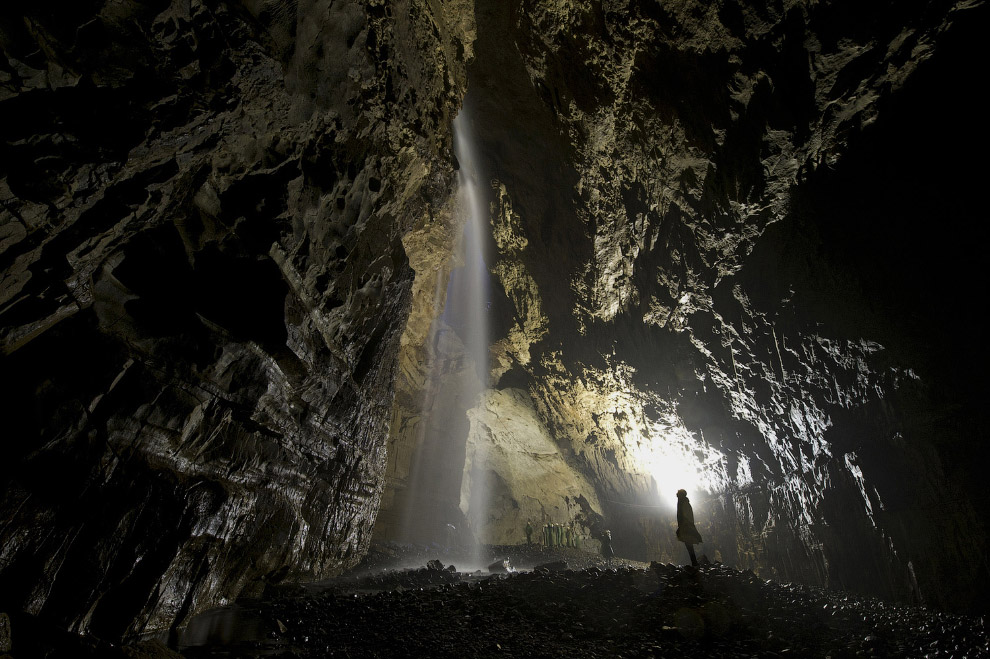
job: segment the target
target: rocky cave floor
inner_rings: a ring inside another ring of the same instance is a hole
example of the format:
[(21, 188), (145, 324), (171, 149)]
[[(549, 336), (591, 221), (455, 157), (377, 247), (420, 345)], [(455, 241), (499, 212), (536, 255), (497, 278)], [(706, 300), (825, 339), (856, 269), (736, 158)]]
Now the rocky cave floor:
[(459, 572), (445, 559), (464, 558), (438, 551), (427, 567), (423, 551), (392, 546), (376, 548), (358, 568), (339, 578), (321, 583), (279, 587), (261, 598), (201, 614), (166, 646), (159, 639), (125, 647), (91, 646), (98, 656), (213, 658), (271, 656), (288, 658), (333, 657), (688, 657), (990, 657), (990, 642), (983, 617), (955, 615), (789, 583), (777, 583), (718, 563), (696, 569), (670, 564), (647, 564), (618, 559), (609, 566), (594, 554), (568, 548), (548, 550), (538, 546), (489, 547), (488, 555), (507, 559), (515, 571), (503, 573)]

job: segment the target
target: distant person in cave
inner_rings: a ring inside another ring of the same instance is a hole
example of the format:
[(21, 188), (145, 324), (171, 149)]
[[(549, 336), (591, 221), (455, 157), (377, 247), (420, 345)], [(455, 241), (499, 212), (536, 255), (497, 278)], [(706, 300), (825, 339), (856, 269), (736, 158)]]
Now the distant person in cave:
[(601, 553), (607, 565), (611, 565), (614, 556), (614, 552), (611, 543), (612, 538), (610, 530), (606, 530), (602, 536), (601, 547)]
[(532, 544), (532, 538), (533, 528), (530, 520), (527, 521), (525, 528), (525, 533), (527, 541), (527, 545)]
[(678, 526), (676, 532), (677, 539), (685, 544), (691, 561), (692, 566), (698, 567), (699, 563), (695, 553), (693, 545), (703, 543), (702, 537), (695, 526), (693, 511), (692, 507), (688, 498), (686, 490), (681, 489), (676, 492), (678, 501), (677, 506), (677, 522)]

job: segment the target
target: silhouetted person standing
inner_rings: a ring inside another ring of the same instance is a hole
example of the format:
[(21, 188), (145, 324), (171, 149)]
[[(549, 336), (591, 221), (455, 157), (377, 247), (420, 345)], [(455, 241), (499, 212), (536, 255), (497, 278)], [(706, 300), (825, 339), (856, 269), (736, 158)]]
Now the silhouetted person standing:
[(529, 519), (527, 522), (525, 528), (525, 533), (527, 540), (527, 545), (530, 545), (533, 531), (533, 528)]
[(696, 544), (701, 544), (703, 540), (695, 526), (693, 510), (686, 493), (685, 489), (681, 489), (676, 492), (678, 498), (677, 507), (677, 520), (678, 526), (676, 532), (677, 539), (685, 544), (693, 566), (698, 566), (698, 562), (693, 545)]
[(611, 534), (610, 530), (606, 530), (602, 536), (601, 545), (601, 553), (607, 565), (611, 565), (614, 554), (611, 544)]

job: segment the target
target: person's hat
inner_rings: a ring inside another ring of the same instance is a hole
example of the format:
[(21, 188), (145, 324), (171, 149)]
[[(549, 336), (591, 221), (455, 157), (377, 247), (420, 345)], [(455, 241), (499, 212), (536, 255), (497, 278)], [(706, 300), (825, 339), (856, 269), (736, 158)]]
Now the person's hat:
[(685, 497), (687, 494), (686, 490), (682, 489), (680, 489), (676, 492), (677, 497)]

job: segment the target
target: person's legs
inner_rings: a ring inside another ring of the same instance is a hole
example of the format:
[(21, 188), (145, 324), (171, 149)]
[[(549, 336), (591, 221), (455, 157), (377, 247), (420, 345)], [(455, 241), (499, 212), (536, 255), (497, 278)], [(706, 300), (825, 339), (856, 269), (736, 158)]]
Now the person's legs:
[(691, 564), (694, 566), (698, 566), (698, 561), (692, 544), (685, 543), (689, 556), (691, 560)]

